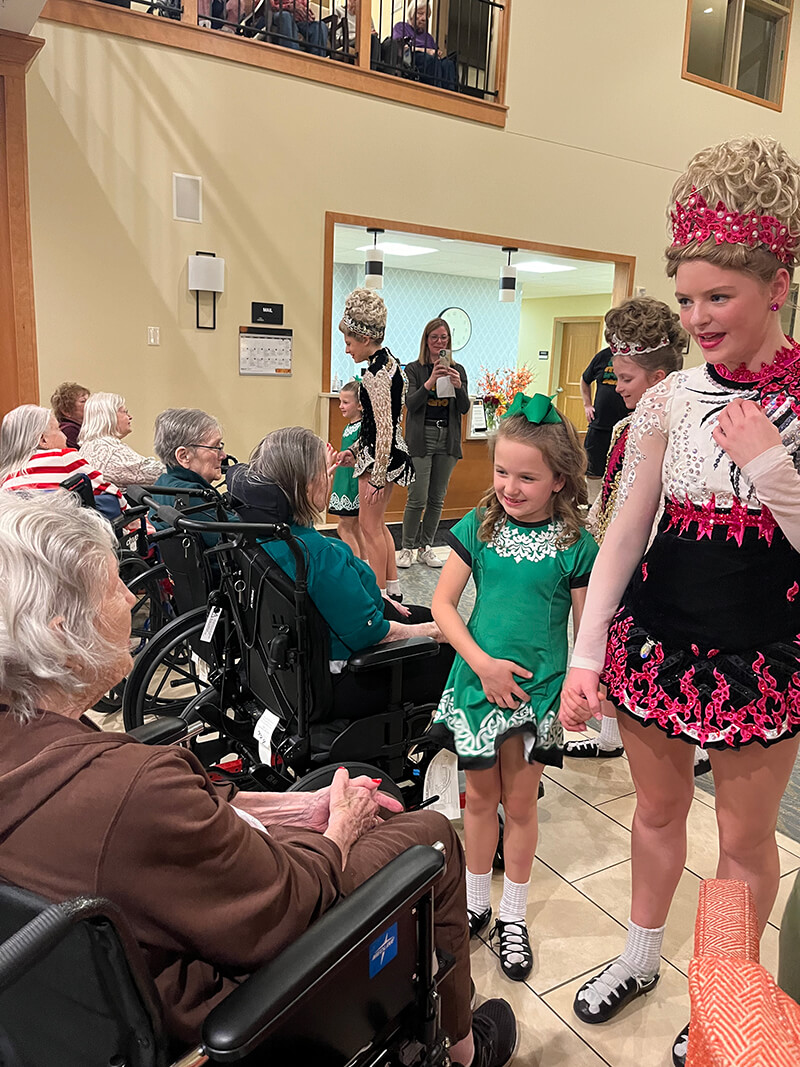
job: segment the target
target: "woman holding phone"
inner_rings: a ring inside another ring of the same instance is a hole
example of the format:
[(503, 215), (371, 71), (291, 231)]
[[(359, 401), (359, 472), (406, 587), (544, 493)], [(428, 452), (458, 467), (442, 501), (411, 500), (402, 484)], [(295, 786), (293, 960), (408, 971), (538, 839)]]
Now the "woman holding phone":
[(409, 568), (414, 561), (414, 549), (417, 561), (433, 568), (440, 568), (442, 563), (432, 550), (450, 478), (456, 462), (461, 458), (461, 416), (469, 410), (468, 382), (465, 368), (452, 361), (452, 340), (449, 326), (443, 318), (436, 318), (427, 323), (422, 334), (418, 360), (406, 366), (405, 371), (408, 382), (406, 432), (406, 441), (414, 465), (415, 480), (409, 489), (403, 520), (402, 545), (396, 561), (398, 568)]

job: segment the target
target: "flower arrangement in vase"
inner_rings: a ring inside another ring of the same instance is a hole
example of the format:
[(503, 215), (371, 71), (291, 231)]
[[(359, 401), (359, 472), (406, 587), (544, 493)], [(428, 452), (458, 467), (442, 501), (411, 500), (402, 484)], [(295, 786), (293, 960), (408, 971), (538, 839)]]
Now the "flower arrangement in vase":
[(487, 428), (491, 430), (503, 415), (518, 392), (524, 392), (533, 382), (533, 373), (526, 365), (516, 368), (506, 368), (494, 372), (482, 367), (480, 376), (477, 383), (478, 394), (483, 403), (486, 416)]

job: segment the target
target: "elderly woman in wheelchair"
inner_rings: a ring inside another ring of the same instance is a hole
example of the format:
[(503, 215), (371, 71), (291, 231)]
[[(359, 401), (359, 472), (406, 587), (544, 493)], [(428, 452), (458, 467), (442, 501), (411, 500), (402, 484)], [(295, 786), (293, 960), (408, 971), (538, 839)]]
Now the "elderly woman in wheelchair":
[[(293, 943), (319, 916), (414, 843), (443, 842), (448, 864), (436, 887), (434, 942), (456, 962), (439, 987), (443, 1027), (452, 1039), (451, 1056), (456, 1063), (499, 1066), (511, 1057), (515, 1036), (513, 1014), (505, 1003), (490, 1001), (471, 1016), (463, 854), (449, 822), (432, 812), (390, 814), (400, 805), (375, 791), (375, 784), (338, 771), (330, 788), (313, 793), (237, 793), (231, 787), (214, 784), (188, 748), (148, 746), (127, 735), (101, 732), (81, 719), (81, 715), (130, 668), (129, 638), (131, 595), (118, 577), (112, 532), (105, 522), (64, 492), (46, 497), (0, 492), (0, 834), (3, 880), (54, 901), (79, 895), (107, 897), (118, 906), (133, 932), (160, 995), (167, 1032), (182, 1042), (196, 1041), (205, 1016), (249, 974)], [(0, 1035), (12, 1025), (0, 995)]]
[[(385, 672), (355, 673), (348, 669), (347, 661), (353, 654), (378, 645), (417, 636), (433, 637), (438, 643), (444, 640), (428, 608), (401, 605), (382, 597), (371, 568), (342, 541), (324, 536), (313, 526), (329, 499), (334, 455), (332, 449), (308, 429), (292, 426), (269, 433), (253, 450), (249, 465), (239, 464), (228, 470), (227, 482), (232, 503), (243, 521), (287, 523), (307, 553), (308, 594), (330, 629), (330, 669), (333, 676), (332, 717), (352, 720), (378, 714), (390, 704), (389, 679)], [(402, 700), (415, 705), (436, 704), (441, 696), (454, 656), (451, 646), (441, 643), (438, 656), (428, 658), (419, 670), (404, 672)], [(295, 576), (294, 561), (285, 541), (269, 541), (261, 546), (293, 580)]]

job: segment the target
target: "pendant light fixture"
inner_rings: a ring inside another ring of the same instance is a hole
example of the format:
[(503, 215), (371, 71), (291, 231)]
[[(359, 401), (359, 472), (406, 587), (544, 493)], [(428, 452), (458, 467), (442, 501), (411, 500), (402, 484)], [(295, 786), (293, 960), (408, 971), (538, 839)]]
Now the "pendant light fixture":
[(515, 302), (516, 294), (516, 282), (517, 272), (516, 267), (512, 265), (511, 260), (512, 254), (517, 252), (519, 248), (513, 247), (503, 247), (502, 251), (507, 254), (508, 259), (507, 264), (502, 266), (499, 281), (499, 302)]
[(373, 247), (368, 249), (365, 254), (365, 287), (369, 289), (383, 289), (383, 282), (384, 254), (382, 249), (378, 247), (378, 235), (383, 234), (385, 229), (373, 227), (368, 227), (366, 232), (373, 235)]

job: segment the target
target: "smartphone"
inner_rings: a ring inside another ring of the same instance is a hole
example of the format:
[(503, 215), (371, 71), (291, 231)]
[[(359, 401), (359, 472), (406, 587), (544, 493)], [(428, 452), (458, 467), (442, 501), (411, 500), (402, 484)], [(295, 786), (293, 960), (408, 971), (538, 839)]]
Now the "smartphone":
[(440, 363), (448, 367), (452, 366), (452, 355), (449, 349), (444, 349), (439, 352), (438, 358)]

